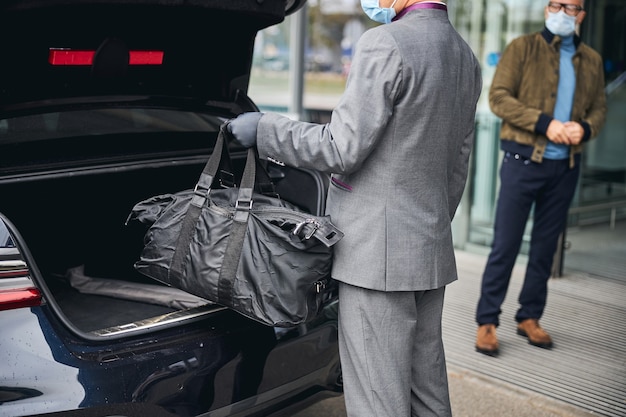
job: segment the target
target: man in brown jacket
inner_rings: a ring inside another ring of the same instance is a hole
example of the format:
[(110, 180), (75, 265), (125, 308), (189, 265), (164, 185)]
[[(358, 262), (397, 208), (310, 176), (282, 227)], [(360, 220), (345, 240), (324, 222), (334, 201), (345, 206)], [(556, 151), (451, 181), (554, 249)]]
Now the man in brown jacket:
[(501, 145), (504, 155), (500, 173), (501, 183), (495, 218), (493, 246), (482, 279), (481, 294), (476, 313), (477, 328), (476, 351), (489, 355), (497, 354), (499, 346), (496, 334), (502, 303), (506, 294), (529, 214), (534, 204), (534, 214), (527, 268), (515, 318), (518, 324), (517, 333), (528, 338), (530, 344), (544, 348), (552, 348), (552, 339), (539, 324), (547, 300), (547, 284), (559, 235), (566, 225), (567, 212), (576, 188), (580, 169), (580, 154), (584, 142), (597, 135), (604, 124), (606, 107), (603, 65), (600, 55), (580, 40), (575, 31), (585, 17), (583, 0), (562, 0), (562, 2), (549, 2), (545, 9), (546, 26), (544, 31), (516, 38), (505, 50), (499, 62), (490, 90), (489, 98), (492, 111), (502, 119)]

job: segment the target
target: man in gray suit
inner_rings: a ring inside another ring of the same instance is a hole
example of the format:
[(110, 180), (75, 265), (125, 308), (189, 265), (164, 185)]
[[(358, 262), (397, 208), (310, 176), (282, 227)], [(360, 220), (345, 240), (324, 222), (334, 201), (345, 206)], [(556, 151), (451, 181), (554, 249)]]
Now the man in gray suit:
[(451, 224), (466, 183), (469, 155), (473, 144), (475, 111), (482, 84), (480, 67), (472, 51), (450, 24), (445, 3), (414, 0), (362, 0), (362, 7), (371, 18), (384, 24), (365, 32), (358, 42), (344, 94), (332, 114), (330, 123), (323, 125), (296, 121), (271, 113), (246, 113), (231, 121), (228, 129), (243, 146), (257, 146), (260, 157), (282, 164), (332, 173), (326, 211), (346, 236), (336, 245), (332, 275), (339, 283), (339, 340), (347, 414), (351, 417), (451, 416), (445, 360), (441, 334), (441, 320), (445, 286), (457, 279)]

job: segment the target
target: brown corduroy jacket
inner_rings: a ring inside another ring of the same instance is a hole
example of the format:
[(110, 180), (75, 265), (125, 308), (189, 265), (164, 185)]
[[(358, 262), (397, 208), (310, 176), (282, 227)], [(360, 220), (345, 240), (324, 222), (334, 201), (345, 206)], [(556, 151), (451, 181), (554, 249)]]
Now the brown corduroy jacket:
[[(548, 141), (546, 131), (553, 117), (559, 78), (559, 50), (561, 38), (544, 29), (544, 31), (522, 36), (512, 41), (505, 49), (498, 64), (489, 93), (489, 100), (492, 111), (503, 120), (500, 135), (503, 150), (520, 149), (528, 149), (527, 157), (536, 162), (542, 162), (545, 148)], [(580, 153), (584, 142), (598, 135), (605, 122), (606, 112), (606, 97), (602, 57), (594, 50), (576, 37), (575, 42), (577, 47), (573, 60), (576, 77), (576, 87), (571, 119), (580, 123), (585, 131), (582, 143), (571, 147), (570, 161), (573, 166), (574, 154)]]

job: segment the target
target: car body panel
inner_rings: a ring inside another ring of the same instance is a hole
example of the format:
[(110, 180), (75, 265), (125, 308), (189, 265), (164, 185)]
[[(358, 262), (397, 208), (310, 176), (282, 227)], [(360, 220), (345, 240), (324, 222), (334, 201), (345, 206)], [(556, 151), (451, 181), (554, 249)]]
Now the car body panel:
[[(12, 417), (80, 409), (92, 417), (99, 410), (105, 415), (129, 407), (123, 415), (145, 416), (146, 410), (151, 410), (152, 415), (174, 415), (178, 416), (252, 414), (250, 409), (259, 404), (259, 415), (267, 415), (267, 400), (277, 410), (290, 405), (304, 387), (331, 395), (339, 393), (336, 385), (339, 375), (336, 341), (337, 329), (335, 320), (324, 320), (323, 324), (308, 324), (295, 329), (277, 329), (257, 324), (227, 309), (192, 324), (119, 340), (95, 344), (72, 335), (55, 318), (48, 305), (5, 311), (0, 315), (0, 361), (3, 365), (0, 375), (0, 416)], [(335, 315), (336, 307), (335, 303), (327, 306), (324, 314)]]
[[(136, 255), (124, 251), (141, 243), (140, 234), (115, 234), (109, 229), (124, 229), (124, 217), (133, 205), (169, 185), (175, 192), (181, 184), (190, 187), (210, 153), (217, 128), (226, 119), (257, 108), (247, 94), (256, 31), (279, 22), (302, 6), (305, 0), (200, 0), (178, 1), (152, 0), (0, 0), (0, 47), (5, 61), (0, 71), (0, 335), (0, 416), (60, 415), (67, 416), (262, 416), (290, 412), (319, 397), (341, 394), (337, 332), (337, 292), (328, 295), (322, 314), (306, 324), (287, 329), (263, 326), (221, 306), (210, 304), (194, 308), (172, 309), (129, 300), (59, 290), (62, 267), (74, 264), (93, 251), (107, 273), (123, 264), (131, 267)], [(282, 195), (298, 194), (314, 213), (324, 211), (323, 191), (328, 184), (324, 177), (282, 167), (272, 174)], [(95, 50), (92, 65), (51, 65), (50, 50)], [(104, 306), (116, 315), (112, 324), (84, 328), (81, 319)], [(163, 51), (162, 65), (130, 65), (129, 53), (135, 51)], [(1, 296), (12, 291), (33, 297), (3, 304)], [(229, 144), (235, 164), (245, 153), (241, 147)], [(133, 313), (137, 306), (148, 312), (136, 319)], [(301, 186), (303, 180), (310, 181), (314, 193)]]

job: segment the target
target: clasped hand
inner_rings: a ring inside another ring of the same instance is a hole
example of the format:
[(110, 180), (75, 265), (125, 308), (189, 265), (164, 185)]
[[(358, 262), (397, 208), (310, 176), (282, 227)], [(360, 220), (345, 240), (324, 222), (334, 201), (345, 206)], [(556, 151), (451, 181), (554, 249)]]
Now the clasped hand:
[(583, 127), (578, 122), (570, 121), (563, 123), (555, 119), (549, 124), (546, 134), (549, 139), (556, 144), (573, 145), (577, 145), (581, 143), (584, 133)]

